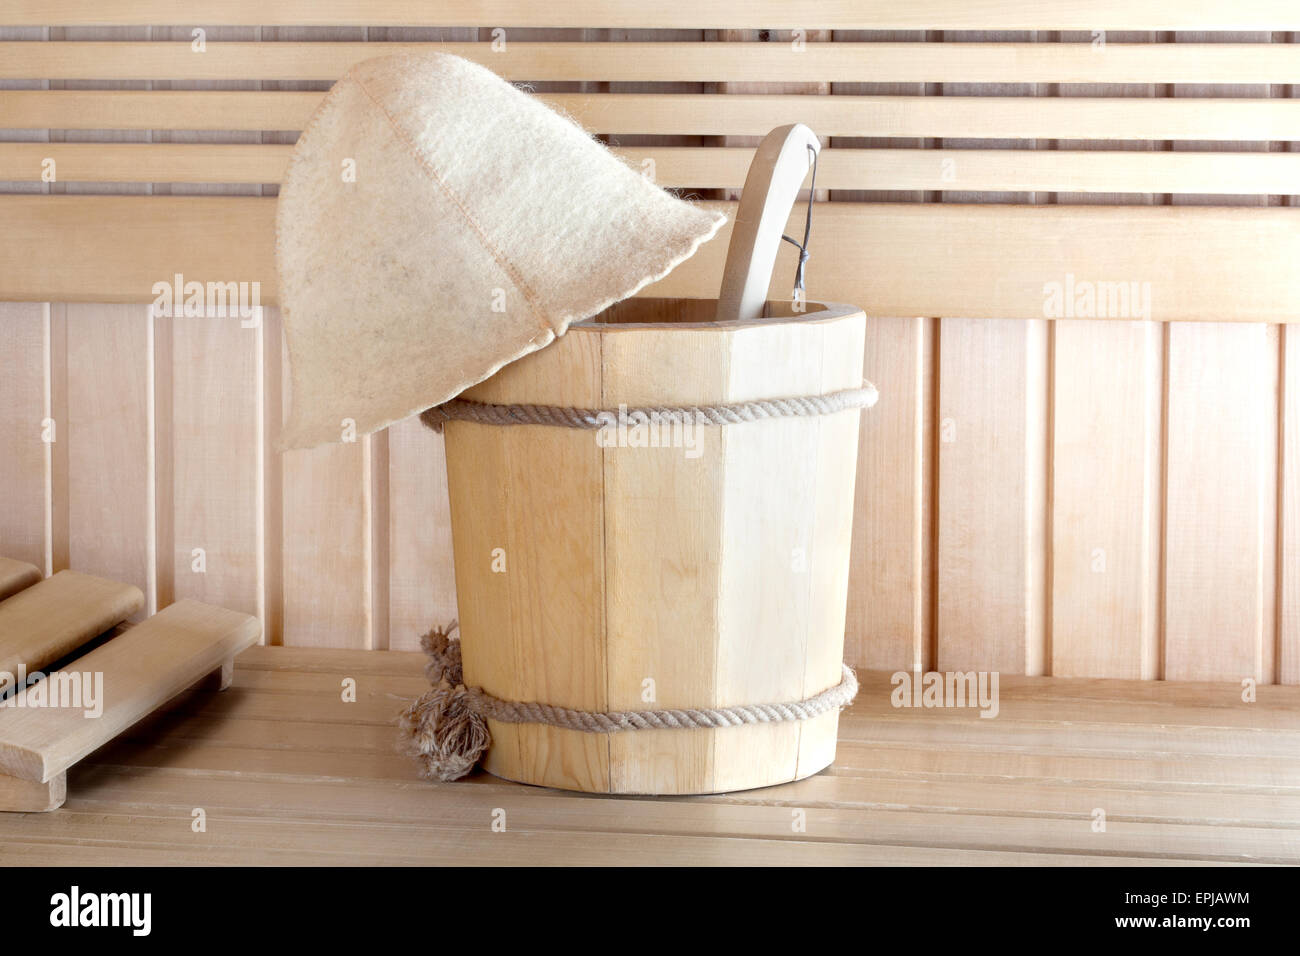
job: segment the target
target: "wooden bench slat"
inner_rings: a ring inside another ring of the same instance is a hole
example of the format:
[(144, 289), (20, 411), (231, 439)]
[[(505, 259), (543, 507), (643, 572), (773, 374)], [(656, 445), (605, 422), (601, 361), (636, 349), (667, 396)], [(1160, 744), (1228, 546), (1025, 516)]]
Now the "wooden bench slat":
[(35, 565), (0, 556), (0, 602), (5, 599), (39, 582), (42, 578), (42, 573)]
[(476, 0), (464, 3), (430, 3), (425, 0), (279, 0), (271, 5), (261, 0), (21, 0), (0, 2), (0, 23), (8, 25), (110, 25), (421, 26), (766, 29), (1135, 30), (1300, 30), (1300, 11), (1291, 0), (1224, 0), (1176, 4), (1163, 0), (1061, 0), (1047, 5), (1038, 0), (856, 0), (721, 0), (703, 5), (696, 0), (658, 0), (654, 3), (612, 3), (607, 0), (567, 0), (562, 4), (540, 4), (532, 0)]
[(32, 673), (71, 653), (87, 642), (127, 619), (143, 607), (144, 597), (139, 588), (106, 579), (66, 570), (20, 591), (0, 603), (0, 671), (16, 675), (21, 668)]
[[(834, 96), (721, 94), (584, 94), (554, 93), (537, 95), (595, 134), (760, 136), (776, 125), (803, 121), (823, 136), (924, 137), (987, 139), (1040, 139), (1300, 141), (1300, 99), (1264, 99)], [(195, 91), (58, 91), (0, 91), (0, 129), (84, 129), (301, 130), (325, 94), (313, 92)]]
[[(1044, 283), (1065, 281), (1067, 274), (1092, 282), (1150, 281), (1154, 320), (1300, 322), (1300, 246), (1297, 210), (1290, 208), (957, 205), (828, 203), (815, 208), (808, 278), (810, 296), (858, 304), (873, 316), (1044, 317)], [(181, 272), (190, 281), (259, 282), (261, 305), (276, 303), (273, 198), (65, 196), (2, 196), (0, 204), (0, 300), (152, 302), (154, 284)], [(715, 297), (729, 235), (727, 228), (665, 279), (644, 289), (641, 295), (702, 298)], [(787, 298), (795, 264), (793, 247), (779, 254), (772, 295)], [(791, 217), (791, 235), (802, 229), (802, 210)], [(732, 216), (735, 204), (707, 203)]]
[(34, 692), (29, 686), (12, 708), (0, 709), (0, 772), (26, 780), (44, 782), (57, 775), (196, 682), (227, 664), (235, 655), (258, 640), (261, 630), (257, 619), (241, 613), (184, 599), (76, 660), (69, 670), (74, 675), (103, 673), (103, 709), (101, 717), (88, 718), (80, 707), (22, 707), (25, 698)]
[(1300, 82), (1300, 46), (1293, 44), (1243, 43), (1201, 44), (1110, 43), (1101, 51), (1088, 42), (1046, 43), (812, 42), (798, 52), (786, 42), (508, 42), (502, 51), (489, 42), (209, 42), (201, 55), (187, 42), (155, 41), (0, 41), (0, 79), (239, 81), (333, 81), (356, 63), (380, 55), (414, 52), (445, 52), (476, 61), (515, 81), (693, 82), (1106, 83), (1286, 84)]
[[(1044, 191), (1092, 193), (1183, 193), (1233, 195), (1284, 195), (1300, 193), (1300, 152), (1203, 152), (866, 149), (834, 148), (821, 151), (818, 168), (818, 186), (825, 189), (1009, 191)], [(41, 182), (45, 159), (53, 159), (59, 182), (154, 182), (276, 184), (281, 181), (293, 147), (282, 145), (41, 143), (0, 143), (0, 181)], [(737, 188), (743, 186), (753, 149), (718, 147), (631, 147), (612, 150), (639, 171), (653, 161), (655, 182), (673, 188)]]

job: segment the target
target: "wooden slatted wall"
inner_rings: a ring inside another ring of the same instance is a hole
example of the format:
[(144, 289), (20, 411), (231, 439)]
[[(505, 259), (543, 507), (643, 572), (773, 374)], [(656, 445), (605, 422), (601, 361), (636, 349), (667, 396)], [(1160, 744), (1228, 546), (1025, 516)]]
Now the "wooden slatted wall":
[[(652, 159), (658, 182), (715, 202), (734, 200), (756, 135), (801, 119), (824, 136), (809, 285), (813, 297), (859, 303), (872, 315), (865, 364), (883, 399), (864, 416), (848, 631), (850, 662), (875, 668), (984, 668), (1031, 674), (1300, 682), (1300, 382), (1293, 322), (1300, 317), (1300, 233), (1292, 206), (1300, 181), (1300, 44), (1300, 8), (1274, 0), (1182, 6), (1163, 2), (716, 2), (426, 5), (415, 0), (42, 2), (0, 0), (0, 482), (0, 551), (54, 570), (69, 566), (139, 583), (152, 609), (188, 595), (259, 614), (273, 643), (411, 649), (420, 630), (456, 613), (441, 439), (410, 421), (354, 443), (280, 457), (271, 450), (287, 397), (280, 324), (273, 306), (252, 329), (234, 320), (150, 318), (148, 289), (176, 272), (201, 280), (261, 282), (262, 302), (276, 301), (270, 229), (277, 183), (298, 130), (333, 79), (355, 62), (388, 49), (439, 48), (481, 61), (567, 110), (638, 167)], [(1151, 289), (1151, 318), (1047, 319), (1044, 283), (1132, 281)], [(725, 236), (646, 294), (697, 297), (715, 294)], [(194, 27), (205, 30), (206, 51), (192, 49)]]

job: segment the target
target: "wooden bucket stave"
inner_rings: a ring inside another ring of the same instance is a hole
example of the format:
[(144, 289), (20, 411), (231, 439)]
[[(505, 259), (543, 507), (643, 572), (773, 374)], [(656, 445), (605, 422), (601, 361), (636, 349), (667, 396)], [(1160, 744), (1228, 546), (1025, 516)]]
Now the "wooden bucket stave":
[[(595, 711), (731, 706), (803, 699), (840, 682), (859, 418), (857, 409), (828, 415), (696, 428), (695, 435), (659, 435), (669, 447), (602, 447), (594, 431), (534, 426), (497, 427), (455, 420), (445, 427), (465, 680), (496, 696)], [(465, 394), (472, 401), (588, 407), (711, 404), (831, 392), (861, 386), (865, 316), (853, 307), (809, 303), (807, 313), (792, 317), (788, 303), (770, 303), (765, 319), (715, 323), (710, 301), (633, 299), (571, 329), (553, 345), (511, 365)], [(693, 730), (645, 730), (602, 735), (537, 725), (490, 722), (493, 743), (484, 761), (488, 771), (511, 780), (591, 792), (671, 794), (731, 791), (799, 779), (824, 768), (834, 759), (837, 713), (808, 721)]]

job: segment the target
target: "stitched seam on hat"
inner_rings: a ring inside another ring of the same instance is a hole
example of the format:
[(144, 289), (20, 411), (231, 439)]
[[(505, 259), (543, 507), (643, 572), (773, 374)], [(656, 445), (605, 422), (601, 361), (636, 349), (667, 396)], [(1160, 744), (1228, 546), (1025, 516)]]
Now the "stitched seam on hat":
[(550, 332), (554, 331), (543, 315), (537, 298), (516, 267), (489, 239), (481, 225), (449, 187), (429, 160), (412, 141), (383, 103), (379, 101), (359, 78), (353, 77), (358, 86), (385, 117), (393, 131), (415, 159), (419, 165), (438, 186), (447, 198), (460, 212), (477, 235), (484, 248), (495, 262), (508, 276), (533, 310), (543, 329)]

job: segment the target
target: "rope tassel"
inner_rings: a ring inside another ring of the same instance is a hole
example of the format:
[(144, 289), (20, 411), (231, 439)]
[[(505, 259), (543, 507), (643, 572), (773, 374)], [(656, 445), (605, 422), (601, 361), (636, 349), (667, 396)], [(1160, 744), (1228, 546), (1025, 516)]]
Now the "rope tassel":
[(486, 751), (491, 739), (486, 719), (469, 706), (469, 690), (464, 686), (459, 641), (451, 641), (450, 634), (458, 627), (455, 621), (444, 629), (435, 628), (421, 637), (421, 647), (429, 657), (425, 672), (435, 687), (410, 704), (400, 717), (401, 733), (406, 742), (406, 751), (421, 762), (423, 776), (450, 782), (471, 772)]
[(399, 719), (406, 751), (420, 760), (423, 776), (448, 781), (459, 779), (471, 771), (491, 744), (488, 719), (509, 723), (532, 723), (589, 733), (609, 733), (643, 730), (715, 729), (742, 725), (808, 720), (850, 704), (858, 692), (858, 682), (852, 669), (842, 664), (842, 682), (811, 697), (796, 701), (716, 708), (695, 708), (631, 711), (593, 712), (538, 703), (504, 700), (464, 684), (460, 642), (449, 637), (457, 626), (455, 622), (445, 628), (432, 630), (421, 638), (421, 645), (430, 658), (425, 670), (434, 687), (409, 705)]

